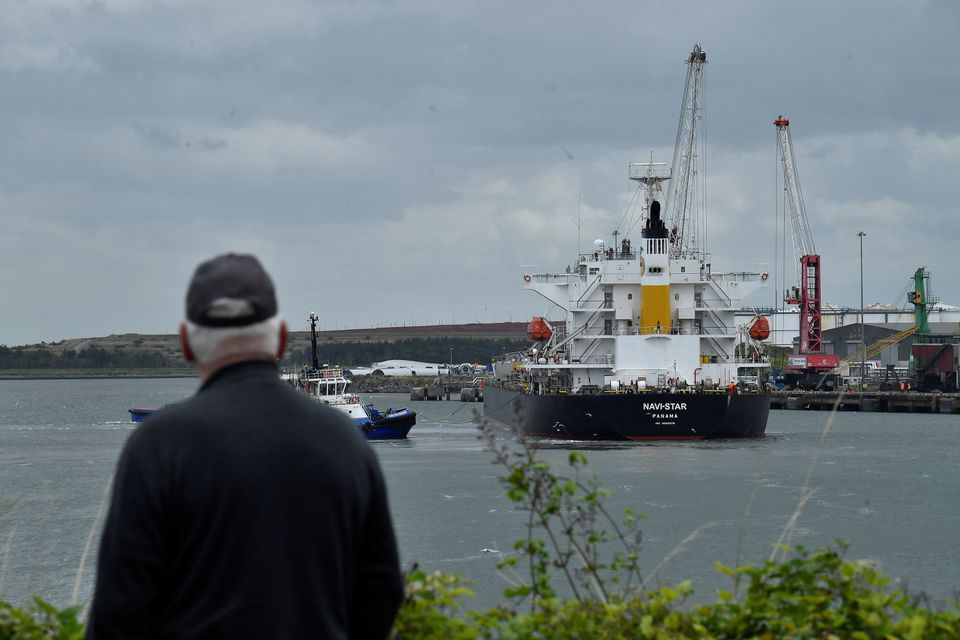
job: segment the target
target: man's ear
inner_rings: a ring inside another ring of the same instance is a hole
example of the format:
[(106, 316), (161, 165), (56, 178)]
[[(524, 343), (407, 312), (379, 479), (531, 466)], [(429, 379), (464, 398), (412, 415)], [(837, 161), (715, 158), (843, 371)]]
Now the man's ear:
[(195, 356), (190, 346), (186, 325), (185, 323), (181, 322), (179, 329), (179, 336), (181, 349), (185, 360), (189, 363), (194, 363), (196, 360)]
[(285, 352), (288, 342), (288, 328), (285, 321), (281, 321), (280, 329), (279, 344), (276, 356), (277, 361), (281, 360)]

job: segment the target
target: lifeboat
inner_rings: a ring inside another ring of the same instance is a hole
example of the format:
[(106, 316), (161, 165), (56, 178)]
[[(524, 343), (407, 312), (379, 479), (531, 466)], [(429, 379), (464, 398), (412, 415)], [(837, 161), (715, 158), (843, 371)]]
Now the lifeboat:
[(758, 316), (752, 324), (749, 330), (749, 334), (752, 339), (761, 341), (767, 339), (770, 334), (770, 328), (768, 320), (765, 316)]
[(552, 335), (552, 330), (545, 318), (538, 316), (534, 316), (527, 328), (528, 336), (535, 341), (540, 342), (549, 340)]

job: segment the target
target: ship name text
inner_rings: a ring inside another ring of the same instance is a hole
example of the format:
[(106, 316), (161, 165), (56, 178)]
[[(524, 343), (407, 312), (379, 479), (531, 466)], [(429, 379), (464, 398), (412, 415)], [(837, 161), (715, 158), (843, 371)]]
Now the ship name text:
[(674, 403), (668, 402), (663, 403), (657, 402), (652, 403), (643, 403), (643, 409), (646, 411), (685, 411), (687, 408), (687, 403), (683, 402)]

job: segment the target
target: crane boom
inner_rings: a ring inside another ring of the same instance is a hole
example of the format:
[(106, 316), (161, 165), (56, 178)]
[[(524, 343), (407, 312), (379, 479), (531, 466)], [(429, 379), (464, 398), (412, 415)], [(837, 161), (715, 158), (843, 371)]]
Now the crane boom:
[(798, 286), (787, 289), (784, 299), (789, 304), (800, 305), (800, 354), (823, 354), (821, 306), (821, 293), (820, 256), (816, 253), (805, 210), (794, 158), (788, 120), (781, 115), (774, 122), (777, 129), (778, 147), (783, 169), (785, 196), (789, 206), (793, 232), (793, 242), (798, 271)]
[(798, 266), (802, 255), (815, 255), (816, 251), (806, 214), (805, 208), (795, 162), (788, 120), (781, 115), (773, 122), (777, 128), (778, 144), (778, 149), (781, 159), (784, 177), (784, 189), (788, 205), (790, 209), (790, 215), (793, 231), (794, 256)]
[(699, 253), (696, 227), (698, 223), (695, 207), (697, 169), (695, 165), (697, 133), (702, 117), (702, 77), (707, 54), (696, 43), (687, 60), (688, 68), (671, 170), (670, 192), (667, 198), (667, 209), (665, 218), (670, 234), (670, 256), (675, 258), (682, 257), (694, 257)]

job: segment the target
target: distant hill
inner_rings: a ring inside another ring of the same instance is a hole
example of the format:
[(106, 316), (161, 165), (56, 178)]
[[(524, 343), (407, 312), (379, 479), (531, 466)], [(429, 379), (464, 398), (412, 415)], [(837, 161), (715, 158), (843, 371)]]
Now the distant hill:
[[(388, 355), (383, 357), (410, 357), (411, 352), (423, 351), (423, 358), (441, 362), (447, 359), (447, 342), (439, 345), (438, 341), (449, 340), (456, 361), (487, 360), (490, 350), (513, 349), (527, 341), (525, 322), (506, 322), (500, 323), (440, 324), (403, 327), (385, 327), (318, 331), (318, 347), (322, 357), (345, 365), (369, 364), (362, 359), (392, 353), (387, 344), (403, 342), (404, 354)], [(100, 337), (67, 339), (56, 342), (12, 347), (0, 346), (0, 369), (11, 373), (16, 370), (113, 369), (182, 369), (187, 367), (181, 356), (178, 336), (174, 334), (145, 334), (127, 333)], [(309, 362), (310, 337), (308, 331), (292, 331), (288, 351), (293, 364), (302, 364), (305, 358)], [(498, 344), (481, 347), (490, 340)]]
[[(318, 331), (318, 341), (357, 342), (391, 342), (412, 338), (490, 338), (526, 339), (527, 322), (500, 322), (487, 323), (447, 324), (366, 328)], [(130, 351), (157, 351), (170, 355), (179, 353), (179, 342), (177, 334), (150, 334), (127, 333), (98, 337), (66, 339), (55, 342), (24, 345), (20, 348), (33, 350), (38, 349), (50, 350), (55, 353), (66, 351), (79, 351), (89, 347), (95, 347), (107, 349), (120, 348)], [(309, 342), (309, 331), (290, 331), (291, 342)]]

